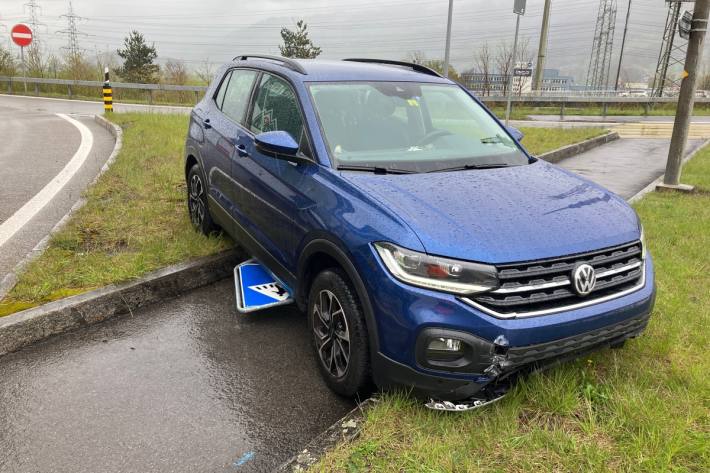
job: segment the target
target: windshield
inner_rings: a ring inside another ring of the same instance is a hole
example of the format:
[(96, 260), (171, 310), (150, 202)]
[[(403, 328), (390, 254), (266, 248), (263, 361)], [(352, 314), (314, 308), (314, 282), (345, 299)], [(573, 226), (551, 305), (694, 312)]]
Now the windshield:
[(447, 169), (523, 165), (530, 161), (505, 131), (483, 108), (456, 85), (401, 82), (334, 82), (330, 83), (311, 83), (309, 87), (330, 153), (337, 167), (367, 168), (372, 167), (402, 171), (427, 172)]

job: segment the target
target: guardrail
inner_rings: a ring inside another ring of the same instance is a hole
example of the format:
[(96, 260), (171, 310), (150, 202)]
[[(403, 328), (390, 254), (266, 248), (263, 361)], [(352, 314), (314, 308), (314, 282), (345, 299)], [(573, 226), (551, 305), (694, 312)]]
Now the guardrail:
[[(566, 107), (572, 104), (597, 104), (601, 106), (603, 115), (605, 116), (609, 105), (636, 104), (644, 108), (647, 114), (655, 104), (674, 103), (678, 102), (676, 97), (631, 97), (611, 96), (607, 94), (593, 94), (580, 92), (581, 95), (570, 95), (568, 91), (553, 96), (551, 92), (545, 92), (541, 95), (525, 94), (511, 97), (512, 103), (544, 106), (557, 105), (560, 109), (560, 115), (564, 116)], [(94, 81), (36, 78), (29, 78), (0, 76), (0, 90), (4, 90), (11, 94), (24, 89), (25, 82), (35, 95), (40, 95), (41, 86), (66, 88), (66, 95), (70, 98), (74, 97), (78, 88), (87, 88), (95, 91), (97, 97), (101, 97), (103, 82)], [(149, 104), (153, 104), (156, 93), (191, 93), (194, 97), (194, 104), (198, 102), (201, 96), (206, 90), (206, 86), (160, 84), (150, 84), (110, 82), (114, 91), (128, 91), (143, 91)], [(504, 103), (508, 97), (495, 95), (488, 96), (478, 95), (479, 99), (488, 104)], [(695, 103), (710, 103), (710, 98), (704, 97), (695, 98)], [(186, 105), (190, 103), (185, 101), (183, 95), (182, 100)]]
[[(20, 90), (24, 91), (25, 84), (33, 91), (36, 96), (40, 95), (42, 85), (49, 86), (61, 86), (66, 87), (66, 94), (69, 98), (73, 98), (79, 88), (95, 89), (97, 97), (101, 97), (103, 84), (102, 81), (71, 80), (61, 79), (37, 78), (29, 78), (0, 76), (0, 84), (5, 84), (0, 90), (4, 90), (11, 94), (13, 94)], [(204, 86), (179, 85), (163, 84), (147, 84), (133, 83), (111, 82), (111, 85), (114, 90), (128, 90), (145, 91), (148, 102), (152, 104), (154, 100), (154, 94), (157, 92), (185, 92), (194, 94), (194, 102), (197, 103), (201, 95), (208, 88)]]

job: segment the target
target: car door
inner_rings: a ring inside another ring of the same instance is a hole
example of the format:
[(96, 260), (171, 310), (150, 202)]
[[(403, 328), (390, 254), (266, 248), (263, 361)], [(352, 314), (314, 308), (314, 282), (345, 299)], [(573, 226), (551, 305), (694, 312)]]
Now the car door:
[(216, 104), (219, 110), (211, 117), (210, 123), (211, 127), (210, 140), (211, 154), (219, 165), (214, 168), (219, 175), (211, 176), (211, 181), (217, 182), (216, 198), (225, 211), (233, 217), (241, 189), (237, 182), (232, 178), (232, 162), (238, 158), (237, 146), (243, 136), (249, 132), (243, 126), (253, 86), (259, 72), (249, 69), (232, 69), (221, 102), (218, 92)]
[[(231, 172), (231, 162), (228, 156), (220, 152), (218, 147), (221, 134), (218, 131), (222, 105), (227, 88), (233, 71), (227, 70), (224, 75), (215, 93), (199, 111), (195, 115), (194, 119), (202, 129), (204, 137), (201, 154), (203, 168), (208, 185), (208, 195), (222, 207), (226, 209), (233, 205), (233, 201), (228, 196), (229, 177)], [(217, 130), (213, 125), (217, 125)], [(219, 223), (224, 225), (223, 221)]]
[[(262, 153), (255, 147), (254, 136), (262, 132), (282, 130), (290, 133), (301, 146), (300, 154), (303, 159), (312, 157), (298, 97), (289, 83), (281, 77), (263, 72), (254, 93), (248, 122), (248, 126), (253, 135), (243, 135), (238, 143), (243, 149), (242, 158), (233, 161), (232, 176), (243, 188), (235, 218), (283, 268), (295, 275), (296, 269), (296, 248), (307, 231), (304, 219), (305, 211), (316, 204), (307, 196), (313, 187), (312, 175), (317, 169), (317, 164), (310, 162), (297, 164)], [(281, 268), (272, 268), (275, 272)]]

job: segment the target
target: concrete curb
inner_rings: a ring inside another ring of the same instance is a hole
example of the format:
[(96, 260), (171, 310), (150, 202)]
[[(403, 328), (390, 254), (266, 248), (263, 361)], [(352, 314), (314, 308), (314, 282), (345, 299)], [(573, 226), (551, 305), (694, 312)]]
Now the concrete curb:
[(82, 294), (59, 300), (0, 318), (0, 356), (54, 335), (99, 322), (124, 313), (131, 313), (136, 309), (162, 300), (176, 297), (185, 292), (226, 278), (231, 276), (234, 266), (245, 259), (245, 254), (239, 249), (232, 249), (219, 254), (172, 266), (153, 272), (134, 281), (117, 285), (112, 285)]
[(366, 410), (370, 408), (378, 401), (372, 398), (368, 398), (353, 409), (310, 442), (303, 450), (279, 466), (274, 471), (283, 473), (288, 472), (303, 472), (320, 460), (325, 453), (341, 443), (351, 441), (358, 437), (361, 431), (361, 426)]
[(600, 146), (612, 141), (619, 139), (619, 134), (612, 131), (600, 136), (596, 137), (577, 143), (565, 146), (538, 156), (537, 157), (550, 163), (558, 163), (563, 160), (589, 150)]
[[(666, 173), (664, 173), (641, 190), (629, 199), (627, 202), (631, 204), (640, 200), (644, 196), (648, 193), (654, 191), (657, 185), (663, 182)], [(689, 161), (702, 150), (707, 147), (710, 143), (710, 139), (708, 139), (691, 153), (682, 160), (682, 165), (684, 165)]]
[[(46, 236), (14, 267), (10, 273), (3, 277), (0, 281), (0, 300), (2, 300), (12, 289), (17, 283), (18, 276), (27, 265), (45, 251), (52, 236), (66, 225), (72, 215), (86, 204), (84, 197), (81, 197), (60, 220), (54, 226)], [(122, 131), (120, 127), (110, 122), (101, 116), (94, 114), (94, 120), (108, 131), (115, 139), (115, 144), (113, 150), (95, 178), (89, 184), (87, 188), (95, 184), (100, 177), (106, 172), (115, 161), (122, 147)]]

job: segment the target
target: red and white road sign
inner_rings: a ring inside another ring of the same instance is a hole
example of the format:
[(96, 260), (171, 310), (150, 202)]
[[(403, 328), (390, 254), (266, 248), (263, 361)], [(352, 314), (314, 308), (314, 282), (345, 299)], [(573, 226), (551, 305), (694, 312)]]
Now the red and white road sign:
[(31, 44), (33, 37), (32, 31), (30, 27), (24, 24), (16, 24), (11, 31), (11, 37), (14, 43), (21, 47), (25, 47)]

